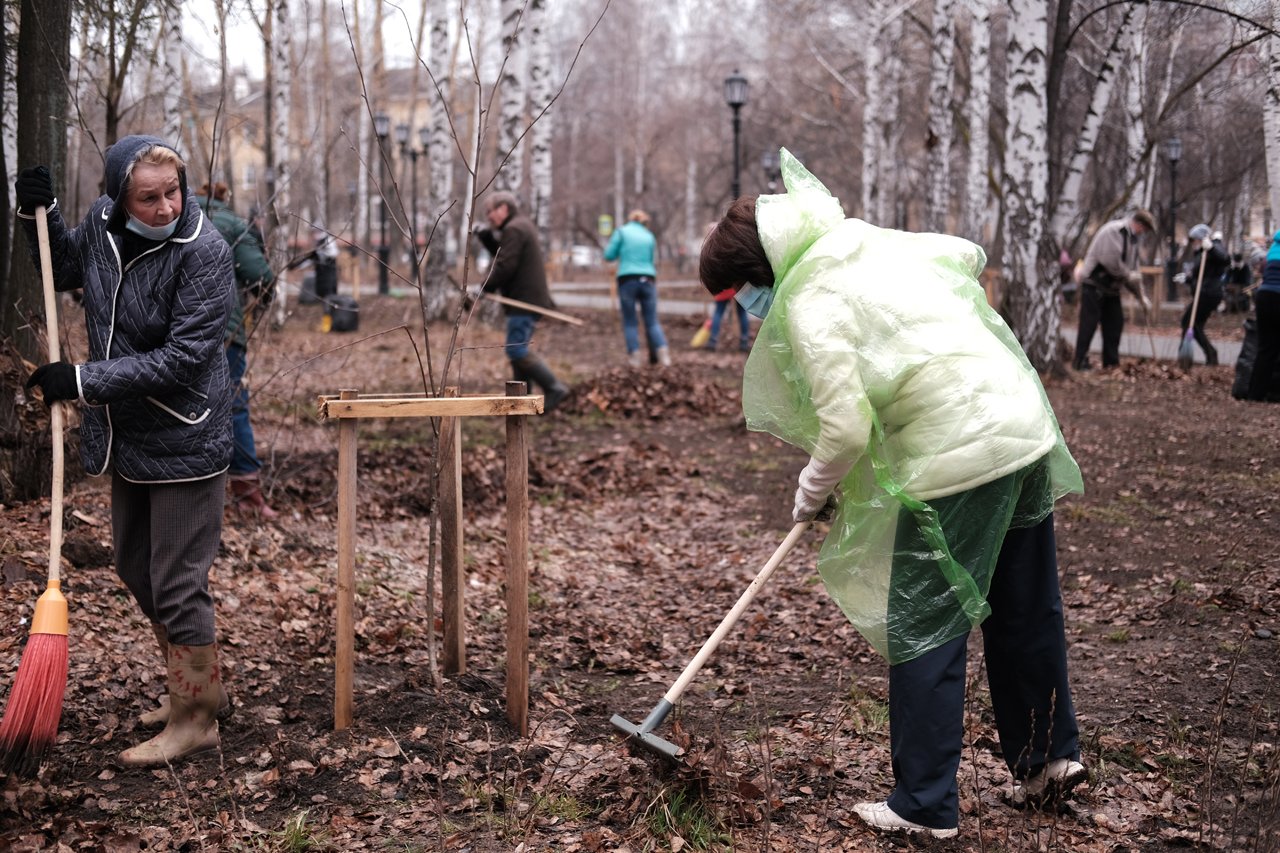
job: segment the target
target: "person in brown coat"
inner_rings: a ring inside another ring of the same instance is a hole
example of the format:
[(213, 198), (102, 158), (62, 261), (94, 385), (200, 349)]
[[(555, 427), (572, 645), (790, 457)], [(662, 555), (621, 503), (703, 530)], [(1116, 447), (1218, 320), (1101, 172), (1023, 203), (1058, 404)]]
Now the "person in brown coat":
[[(492, 194), (487, 201), (486, 218), (490, 227), (476, 230), (477, 239), (494, 255), (483, 290), (543, 308), (552, 309), (556, 307), (550, 296), (537, 228), (528, 217), (521, 215), (515, 195), (501, 190)], [(514, 380), (535, 383), (541, 387), (545, 398), (544, 411), (550, 414), (565, 398), (570, 390), (530, 348), (539, 315), (516, 306), (504, 305), (506, 320), (505, 352), (512, 366)]]

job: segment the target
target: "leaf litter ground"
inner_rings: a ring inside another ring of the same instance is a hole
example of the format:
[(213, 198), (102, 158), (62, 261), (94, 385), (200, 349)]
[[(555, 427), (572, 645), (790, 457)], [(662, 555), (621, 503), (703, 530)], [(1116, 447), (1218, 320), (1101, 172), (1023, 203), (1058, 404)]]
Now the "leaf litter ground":
[[(1280, 844), (1276, 634), (1280, 632), (1279, 408), (1231, 400), (1231, 366), (1180, 372), (1171, 366), (1127, 359), (1120, 369), (1051, 380), (1047, 386), (1088, 488), (1059, 506), (1058, 531), (1073, 680), (1091, 783), (1063, 810), (1040, 814), (1011, 808), (975, 641), (971, 654), (959, 839), (940, 843), (869, 833), (852, 814), (853, 803), (889, 792), (886, 669), (829, 601), (813, 569), (820, 535), (805, 537), (695, 682), (661, 733), (687, 747), (689, 762), (673, 771), (627, 750), (607, 722), (614, 712), (639, 722), (671, 683), (785, 535), (800, 452), (745, 429), (740, 410), (741, 355), (687, 350), (696, 322), (668, 321), (677, 361), (671, 368), (625, 369), (614, 316), (594, 313), (580, 330), (541, 323), (537, 346), (576, 389), (560, 413), (535, 420), (531, 445), (530, 737), (519, 738), (505, 719), (504, 479), (502, 422), (473, 418), (464, 424), (467, 673), (435, 683), (427, 646), (440, 621), (428, 608), (429, 425), (399, 421), (361, 424), (354, 726), (333, 732), (336, 429), (315, 419), (314, 397), (346, 387), (382, 392), (417, 388), (421, 337), (395, 327), (415, 322), (409, 300), (368, 299), (357, 336), (321, 335), (318, 308), (302, 306), (282, 330), (263, 330), (253, 345), (254, 418), (271, 500), (283, 517), (270, 525), (229, 515), (213, 581), (224, 670), (238, 708), (222, 728), (222, 750), (161, 771), (124, 770), (113, 757), (144, 736), (135, 719), (164, 689), (149, 630), (111, 569), (109, 507), (102, 482), (81, 480), (69, 487), (64, 583), (72, 608), (71, 668), (60, 738), (38, 780), (4, 780), (0, 848), (11, 850), (285, 850), (302, 838), (329, 850), (1072, 850), (1275, 850)], [(31, 605), (43, 586), (48, 501), (3, 507), (0, 661), (7, 690), (17, 666)], [(476, 322), (466, 333), (460, 360), (464, 392), (494, 393), (504, 380), (500, 329)], [(433, 328), (433, 369), (440, 369), (444, 327)]]

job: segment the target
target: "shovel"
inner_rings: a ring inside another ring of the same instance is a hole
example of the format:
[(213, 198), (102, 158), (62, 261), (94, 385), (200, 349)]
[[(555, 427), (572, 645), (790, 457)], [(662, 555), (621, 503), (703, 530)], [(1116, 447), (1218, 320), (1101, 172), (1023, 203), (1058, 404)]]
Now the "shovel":
[(639, 725), (635, 725), (620, 715), (614, 714), (610, 721), (614, 728), (627, 735), (631, 742), (671, 761), (678, 761), (683, 749), (653, 733), (673, 708), (688, 685), (755, 597), (758, 592), (792, 548), (809, 525), (807, 520), (796, 524), (709, 638), (670, 688)]
[(1193, 348), (1194, 330), (1199, 300), (1208, 251), (1202, 248), (1200, 265), (1193, 297), (1193, 301), (1186, 331), (1178, 349), (1177, 361), (1179, 368), (1185, 371), (1191, 368), (1194, 352)]

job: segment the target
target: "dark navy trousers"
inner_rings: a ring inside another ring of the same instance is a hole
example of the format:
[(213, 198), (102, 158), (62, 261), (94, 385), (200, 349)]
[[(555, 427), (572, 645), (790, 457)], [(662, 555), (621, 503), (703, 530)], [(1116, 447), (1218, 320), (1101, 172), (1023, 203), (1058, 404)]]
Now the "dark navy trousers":
[[(1008, 530), (994, 569), (988, 599), (992, 613), (982, 624), (987, 675), (1002, 754), (1015, 778), (1022, 779), (1039, 771), (1050, 759), (1079, 757), (1078, 730), (1069, 689), (1065, 636), (1052, 513), (1036, 526)], [(895, 787), (887, 802), (897, 815), (930, 828), (950, 828), (958, 826), (958, 792), (956, 775), (963, 747), (967, 636), (961, 636), (915, 659), (890, 667), (889, 693), (891, 750)]]

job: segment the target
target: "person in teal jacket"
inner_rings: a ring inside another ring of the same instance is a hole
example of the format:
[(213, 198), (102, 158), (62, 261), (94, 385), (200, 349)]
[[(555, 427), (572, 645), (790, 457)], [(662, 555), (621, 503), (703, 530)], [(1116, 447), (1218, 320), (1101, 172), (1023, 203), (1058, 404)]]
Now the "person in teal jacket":
[(743, 410), (748, 429), (768, 432), (806, 451), (811, 458), (799, 476), (792, 519), (810, 521), (831, 500), (836, 513), (818, 560), (818, 570), (835, 602), (889, 665), (890, 738), (894, 787), (886, 800), (859, 803), (854, 810), (870, 827), (949, 838), (959, 831), (958, 769), (963, 747), (967, 648), (971, 629), (980, 626), (1000, 752), (1015, 781), (1009, 800), (1016, 806), (1039, 805), (1064, 797), (1086, 778), (1069, 684), (1053, 520), (1056, 499), (1084, 488), (1040, 380), (1009, 327), (988, 303), (978, 279), (986, 260), (981, 247), (959, 237), (888, 230), (845, 216), (837, 199), (784, 148), (781, 163), (786, 193), (738, 199), (703, 244), (699, 277), (712, 296), (731, 290), (739, 304), (763, 321), (744, 369)]
[(657, 316), (657, 290), (655, 261), (656, 239), (647, 226), (650, 220), (646, 211), (637, 209), (628, 214), (628, 222), (614, 232), (604, 254), (605, 261), (618, 261), (617, 284), (625, 343), (630, 366), (638, 367), (641, 363), (637, 310), (638, 305), (643, 318), (650, 362), (666, 366), (671, 363), (667, 342)]

